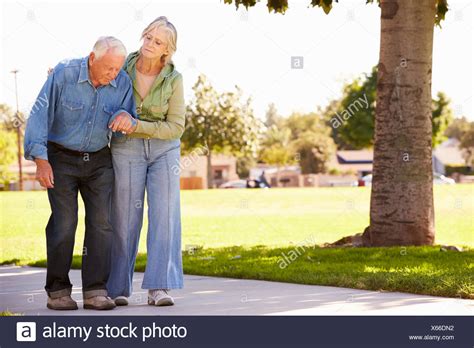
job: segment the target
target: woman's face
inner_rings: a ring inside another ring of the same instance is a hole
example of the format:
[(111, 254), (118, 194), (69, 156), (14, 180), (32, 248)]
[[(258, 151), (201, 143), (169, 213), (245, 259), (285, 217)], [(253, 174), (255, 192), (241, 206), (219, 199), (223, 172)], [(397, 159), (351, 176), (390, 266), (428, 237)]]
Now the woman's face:
[(164, 55), (168, 55), (169, 53), (167, 45), (167, 35), (166, 31), (162, 28), (155, 29), (147, 33), (143, 38), (143, 44), (141, 48), (141, 54), (147, 58), (152, 59), (160, 59)]

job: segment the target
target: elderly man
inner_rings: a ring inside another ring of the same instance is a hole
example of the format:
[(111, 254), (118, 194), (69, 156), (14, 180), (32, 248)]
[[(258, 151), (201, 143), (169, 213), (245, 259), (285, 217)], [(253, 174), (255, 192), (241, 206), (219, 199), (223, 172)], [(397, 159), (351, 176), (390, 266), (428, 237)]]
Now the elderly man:
[[(37, 166), (36, 177), (42, 186), (48, 189), (48, 196), (52, 212), (46, 227), (47, 251), (47, 272), (45, 289), (48, 295), (47, 307), (56, 310), (77, 310), (77, 303), (70, 297), (72, 285), (68, 276), (72, 260), (75, 236), (78, 219), (78, 191), (82, 197), (86, 213), (84, 246), (82, 260), (82, 280), (84, 304), (84, 309), (113, 309), (115, 304), (107, 295), (106, 285), (110, 268), (110, 249), (112, 233), (109, 217), (114, 176), (109, 146), (110, 132), (119, 129), (126, 134), (134, 127), (136, 116), (132, 85), (128, 75), (121, 69), (127, 53), (125, 47), (117, 38), (103, 37), (98, 40), (89, 56), (59, 63), (50, 74), (40, 93), (40, 97), (47, 100), (42, 107), (31, 112), (26, 128), (25, 141), (25, 159), (34, 160)], [(109, 124), (115, 119), (113, 129), (109, 129)]]

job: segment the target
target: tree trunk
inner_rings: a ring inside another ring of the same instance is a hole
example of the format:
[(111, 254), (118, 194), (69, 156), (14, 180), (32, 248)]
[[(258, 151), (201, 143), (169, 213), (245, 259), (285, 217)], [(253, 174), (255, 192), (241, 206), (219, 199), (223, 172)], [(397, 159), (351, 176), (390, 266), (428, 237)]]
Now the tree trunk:
[(280, 167), (281, 166), (277, 165), (277, 169), (276, 178), (277, 183), (276, 187), (280, 187)]
[(212, 158), (212, 154), (210, 150), (208, 150), (207, 157), (207, 188), (209, 189), (213, 188), (213, 181), (212, 164), (211, 160)]
[(378, 71), (373, 176), (370, 210), (370, 225), (363, 234), (364, 245), (372, 246), (413, 245), (432, 245), (435, 237), (433, 198), (431, 99), (431, 81), (433, 36), (436, 0), (381, 0), (381, 33), (380, 56)]

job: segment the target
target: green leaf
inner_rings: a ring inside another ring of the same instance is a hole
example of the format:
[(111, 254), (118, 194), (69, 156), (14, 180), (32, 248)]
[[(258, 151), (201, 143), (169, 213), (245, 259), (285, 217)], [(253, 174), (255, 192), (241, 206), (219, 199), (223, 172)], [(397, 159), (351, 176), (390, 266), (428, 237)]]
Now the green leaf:
[(441, 21), (443, 21), (448, 10), (448, 7), (447, 0), (437, 0), (437, 8), (435, 20), (435, 24), (441, 28)]
[[(313, 0), (311, 2), (311, 4), (314, 8), (315, 7), (317, 6), (322, 8), (325, 13), (327, 14), (331, 11), (333, 2), (333, 0)], [(334, 0), (336, 2), (338, 2), (338, 0)]]
[(268, 0), (267, 3), (267, 7), (269, 11), (270, 12), (274, 11), (275, 13), (279, 13), (284, 14), (288, 8), (288, 0)]

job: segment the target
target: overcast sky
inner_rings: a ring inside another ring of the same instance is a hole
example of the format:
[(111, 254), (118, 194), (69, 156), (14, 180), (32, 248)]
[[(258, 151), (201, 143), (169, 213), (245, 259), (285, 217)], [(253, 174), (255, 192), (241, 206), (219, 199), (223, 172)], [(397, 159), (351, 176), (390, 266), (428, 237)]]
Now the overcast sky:
[[(288, 115), (293, 111), (313, 111), (319, 106), (324, 107), (328, 101), (339, 96), (344, 82), (370, 70), (378, 61), (380, 31), (380, 10), (377, 5), (366, 5), (364, 0), (340, 0), (328, 16), (321, 9), (308, 7), (310, 0), (299, 1), (289, 0), (290, 7), (285, 15), (269, 13), (264, 2), (247, 11), (225, 4), (221, 1), (138, 1), (120, 2), (98, 0), (91, 2), (1, 1), (1, 27), (2, 49), (0, 65), (1, 90), (0, 102), (15, 106), (14, 80), (10, 70), (19, 69), (18, 82), (20, 109), (25, 112), (31, 107), (46, 77), (46, 70), (65, 58), (86, 56), (97, 38), (103, 35), (113, 35), (122, 40), (130, 51), (138, 49), (140, 34), (146, 25), (158, 16), (166, 15), (178, 29), (178, 50), (174, 58), (177, 69), (184, 75), (186, 99), (192, 96), (191, 88), (200, 73), (206, 74), (219, 91), (232, 89), (234, 85), (240, 86), (246, 95), (253, 97), (253, 105), (257, 116), (263, 117), (269, 103), (274, 102), (281, 115)], [(433, 64), (433, 95), (443, 90), (452, 100), (452, 106), (456, 116), (464, 115), (474, 120), (472, 112), (472, 1), (449, 0), (450, 10), (441, 30), (435, 28)], [(304, 69), (291, 69), (291, 57), (303, 57)]]

